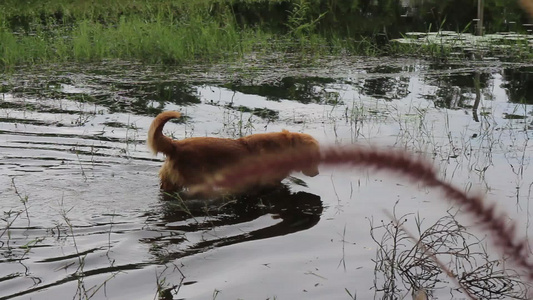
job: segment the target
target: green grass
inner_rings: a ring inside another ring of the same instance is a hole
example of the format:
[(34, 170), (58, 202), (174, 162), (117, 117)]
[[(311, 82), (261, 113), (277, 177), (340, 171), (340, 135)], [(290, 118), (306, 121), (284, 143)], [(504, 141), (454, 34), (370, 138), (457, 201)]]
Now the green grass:
[(299, 52), (305, 55), (321, 54), (338, 51), (345, 46), (340, 38), (327, 38), (315, 32), (315, 26), (323, 15), (314, 19), (304, 18), (308, 7), (304, 2), (295, 4), (293, 12), (288, 14), (287, 32), (274, 34), (271, 30), (255, 25), (251, 26), (237, 21), (229, 1), (208, 0), (191, 2), (174, 0), (160, 1), (141, 0), (137, 1), (118, 0), (109, 2), (101, 0), (89, 1), (74, 0), (70, 1), (64, 0), (24, 1), (6, 0), (0, 7), (0, 65), (7, 67), (23, 64), (33, 64), (47, 62), (77, 61), (81, 62), (108, 59), (117, 59), (137, 60), (153, 63), (181, 64), (191, 62), (211, 62), (229, 59), (236, 59), (248, 53), (277, 51), (286, 52)]
[(59, 48), (63, 48), (62, 55), (80, 61), (108, 58), (139, 59), (153, 63), (180, 63), (196, 59), (209, 60), (218, 59), (226, 55), (240, 55), (249, 49), (241, 42), (241, 38), (249, 41), (253, 39), (257, 42), (262, 41), (250, 31), (239, 31), (232, 24), (221, 26), (215, 21), (195, 16), (186, 22), (178, 23), (166, 23), (159, 21), (148, 23), (138, 17), (126, 18), (122, 17), (116, 26), (108, 27), (89, 21), (82, 21), (71, 33), (72, 40), (67, 42), (62, 40)]
[[(150, 63), (179, 64), (215, 62), (238, 59), (250, 53), (292, 53), (308, 59), (331, 54), (349, 53), (357, 55), (376, 56), (386, 54), (400, 55), (418, 53), (439, 57), (448, 55), (450, 51), (443, 47), (425, 46), (421, 47), (377, 44), (379, 32), (369, 33), (363, 37), (354, 34), (342, 35), (340, 25), (326, 28), (318, 26), (327, 19), (336, 19), (327, 8), (321, 6), (322, 1), (298, 0), (270, 1), (265, 4), (265, 0), (113, 0), (5, 0), (0, 2), (0, 67), (8, 68), (18, 65), (75, 61), (84, 62), (111, 59), (136, 60)], [(260, 10), (266, 5), (271, 7), (283, 2), (283, 11), (272, 10), (267, 13)], [(275, 12), (284, 15), (277, 18), (274, 27), (268, 19)], [(530, 50), (520, 52), (520, 57), (528, 57)], [(246, 21), (243, 16), (250, 17)]]
[(235, 57), (252, 50), (252, 47), (266, 42), (270, 35), (258, 30), (238, 28), (229, 14), (214, 18), (199, 10), (178, 20), (157, 15), (152, 19), (147, 19), (137, 15), (121, 16), (116, 23), (108, 25), (90, 18), (82, 19), (64, 27), (60, 24), (48, 25), (44, 29), (41, 24), (32, 25), (30, 30), (23, 33), (14, 33), (4, 25), (0, 27), (0, 61), (5, 67), (25, 63), (37, 63), (45, 61), (87, 61), (111, 58), (130, 59), (137, 59), (153, 63), (180, 63), (197, 59), (209, 61), (226, 57)]

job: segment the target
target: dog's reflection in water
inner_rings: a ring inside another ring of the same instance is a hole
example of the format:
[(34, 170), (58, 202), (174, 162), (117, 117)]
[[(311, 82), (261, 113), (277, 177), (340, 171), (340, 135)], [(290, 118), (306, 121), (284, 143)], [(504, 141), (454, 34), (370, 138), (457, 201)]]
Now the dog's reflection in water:
[[(152, 244), (151, 249), (158, 258), (166, 261), (202, 252), (212, 248), (235, 244), (248, 241), (262, 239), (289, 234), (311, 228), (319, 222), (323, 209), (322, 201), (319, 196), (305, 192), (291, 192), (287, 186), (283, 184), (275, 188), (250, 195), (243, 195), (236, 197), (225, 197), (207, 200), (183, 199), (183, 195), (162, 194), (162, 204), (159, 211), (153, 214), (148, 222), (158, 226), (150, 228), (159, 232), (161, 236), (143, 240)], [(274, 219), (267, 227), (259, 228), (264, 222), (253, 223), (256, 219), (268, 214)], [(225, 226), (225, 235), (217, 232), (215, 228)], [(238, 225), (247, 222), (246, 228), (252, 228), (247, 231)], [(202, 240), (194, 244), (187, 241)], [(192, 238), (193, 235), (201, 235), (200, 240), (198, 237)], [(212, 230), (214, 234), (204, 234)]]

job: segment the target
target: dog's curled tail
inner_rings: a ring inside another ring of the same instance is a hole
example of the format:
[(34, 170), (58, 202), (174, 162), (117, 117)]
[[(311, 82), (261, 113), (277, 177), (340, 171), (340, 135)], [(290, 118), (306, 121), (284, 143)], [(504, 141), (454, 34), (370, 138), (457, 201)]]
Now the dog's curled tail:
[(149, 148), (153, 154), (162, 153), (167, 155), (173, 153), (173, 147), (172, 139), (162, 134), (162, 130), (167, 121), (174, 118), (181, 118), (181, 113), (174, 111), (167, 111), (159, 114), (152, 122), (148, 132), (147, 144)]

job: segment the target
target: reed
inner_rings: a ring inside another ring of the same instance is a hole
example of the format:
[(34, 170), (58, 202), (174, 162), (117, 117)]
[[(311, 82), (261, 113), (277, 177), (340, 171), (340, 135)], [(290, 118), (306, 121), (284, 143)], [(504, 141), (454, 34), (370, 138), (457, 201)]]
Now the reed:
[[(287, 13), (287, 21), (276, 29), (266, 25), (249, 23), (238, 18), (233, 10), (234, 1), (220, 1), (214, 0), (192, 1), (169, 0), (161, 1), (141, 0), (133, 2), (124, 0), (110, 1), (99, 0), (91, 1), (74, 1), (60, 0), (26, 1), (6, 0), (0, 4), (0, 65), (7, 67), (23, 64), (74, 61), (84, 62), (111, 59), (136, 60), (149, 63), (177, 64), (215, 62), (238, 59), (249, 53), (269, 53), (274, 52), (300, 54), (304, 57), (317, 57), (332, 53), (377, 54), (371, 38), (366, 38), (363, 44), (342, 37), (335, 32), (320, 33), (317, 26), (327, 13), (323, 13), (311, 18), (311, 2), (289, 2), (293, 7)], [(262, 1), (250, 0), (245, 2), (253, 6)]]
[[(5, 11), (0, 13), (0, 64), (6, 66), (29, 63), (72, 61), (87, 61), (107, 59), (115, 59), (138, 60), (150, 63), (179, 63), (195, 61), (206, 62), (231, 58), (235, 59), (256, 48), (262, 48), (272, 36), (266, 32), (255, 28), (239, 27), (229, 7), (222, 7), (214, 14), (210, 12), (210, 6), (201, 1), (190, 5), (182, 1), (140, 2), (135, 5), (125, 0), (101, 5), (109, 10), (103, 10), (96, 4), (89, 6), (81, 2), (75, 7), (72, 3), (59, 1), (45, 8), (37, 4), (7, 9), (7, 4), (0, 5)], [(22, 28), (13, 29), (12, 18), (24, 17), (25, 23)]]

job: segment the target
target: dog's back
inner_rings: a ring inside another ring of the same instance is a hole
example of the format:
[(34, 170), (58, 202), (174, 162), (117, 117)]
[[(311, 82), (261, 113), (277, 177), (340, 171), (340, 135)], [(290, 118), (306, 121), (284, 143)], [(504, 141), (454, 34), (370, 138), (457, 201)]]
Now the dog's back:
[(263, 133), (259, 133), (243, 137), (239, 139), (245, 143), (253, 154), (269, 153), (274, 152), (280, 151), (287, 148), (291, 146), (290, 131), (284, 130), (281, 132)]

